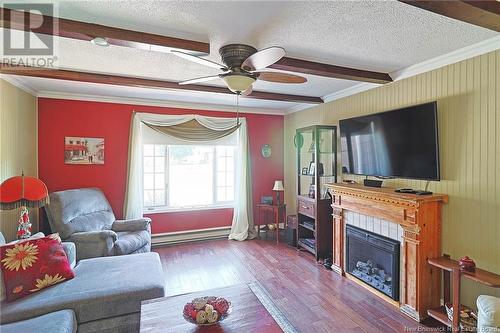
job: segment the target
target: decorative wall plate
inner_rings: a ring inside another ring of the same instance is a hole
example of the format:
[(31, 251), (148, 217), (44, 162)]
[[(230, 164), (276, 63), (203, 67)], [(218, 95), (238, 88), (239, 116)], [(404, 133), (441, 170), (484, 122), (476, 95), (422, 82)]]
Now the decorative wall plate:
[(261, 153), (264, 158), (269, 158), (271, 156), (272, 152), (271, 146), (268, 144), (264, 144), (261, 149)]
[(301, 133), (297, 133), (294, 137), (294, 147), (301, 149), (304, 143), (304, 139), (302, 134)]

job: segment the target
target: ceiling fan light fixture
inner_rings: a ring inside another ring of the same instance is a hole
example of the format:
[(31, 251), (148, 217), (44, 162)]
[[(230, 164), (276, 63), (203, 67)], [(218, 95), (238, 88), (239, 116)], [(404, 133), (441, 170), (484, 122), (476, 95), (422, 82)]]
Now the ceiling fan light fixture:
[(249, 75), (235, 74), (231, 74), (233, 75), (226, 75), (221, 78), (225, 81), (225, 82), (228, 88), (235, 93), (239, 94), (247, 90), (256, 80), (255, 78)]
[(106, 47), (110, 45), (106, 38), (102, 37), (96, 37), (92, 39), (91, 42), (95, 45), (103, 47)]

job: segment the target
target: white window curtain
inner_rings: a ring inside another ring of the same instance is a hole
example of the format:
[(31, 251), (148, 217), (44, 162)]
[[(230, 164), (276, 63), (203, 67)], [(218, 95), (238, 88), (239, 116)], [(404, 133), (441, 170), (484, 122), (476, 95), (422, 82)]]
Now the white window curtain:
[[(179, 125), (177, 129), (186, 128), (181, 125), (195, 120), (201, 125), (210, 130), (224, 132), (230, 135), (235, 125), (235, 118), (206, 117), (198, 115), (168, 115), (133, 112), (130, 131), (127, 186), (125, 195), (124, 212), (125, 219), (143, 217), (143, 167), (142, 163), (143, 147), (143, 133), (146, 126), (161, 131), (161, 127), (169, 127)], [(249, 153), (249, 146), (246, 119), (240, 117), (240, 125), (237, 131), (237, 148), (235, 206), (229, 239), (239, 240), (252, 239), (256, 236), (253, 220), (251, 176)], [(216, 142), (221, 138), (217, 135), (211, 135), (211, 139), (206, 139)], [(197, 143), (194, 137), (190, 142)], [(171, 134), (176, 131), (167, 131)]]

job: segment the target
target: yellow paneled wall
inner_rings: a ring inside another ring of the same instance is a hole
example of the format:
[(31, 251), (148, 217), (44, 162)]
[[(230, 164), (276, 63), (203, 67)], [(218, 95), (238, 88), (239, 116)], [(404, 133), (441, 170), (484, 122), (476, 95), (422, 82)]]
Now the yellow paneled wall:
[[(290, 214), (295, 211), (296, 162), (293, 141), (295, 129), (313, 124), (338, 124), (338, 120), (437, 100), (438, 106), (441, 170), (441, 182), (430, 182), (429, 190), (447, 194), (451, 198), (443, 210), (442, 243), (444, 252), (455, 258), (467, 255), (473, 258), (480, 267), (500, 274), (500, 50), (493, 52), (412, 77), (289, 115), (285, 117), (285, 198)], [(470, 306), (475, 306), (475, 298), (481, 293), (492, 294), (500, 297), (500, 291), (480, 286), (466, 280), (463, 287), (464, 302)], [(407, 180), (384, 181), (384, 186), (423, 189), (426, 182)], [(361, 180), (363, 178), (350, 176), (346, 178)]]
[[(16, 175), (20, 175), (23, 170), (26, 175), (33, 176), (37, 176), (37, 108), (36, 97), (29, 94), (5, 81), (0, 79), (0, 183), (6, 179)], [(16, 238), (17, 222), (20, 210), (16, 209), (9, 211), (0, 211), (0, 230), (8, 241)], [(30, 218), (35, 231), (38, 224), (38, 209), (30, 209)]]

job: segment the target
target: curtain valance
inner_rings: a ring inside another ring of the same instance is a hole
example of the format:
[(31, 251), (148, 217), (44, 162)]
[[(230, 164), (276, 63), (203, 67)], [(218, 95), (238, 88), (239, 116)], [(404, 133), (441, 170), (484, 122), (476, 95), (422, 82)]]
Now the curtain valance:
[(175, 125), (165, 126), (156, 125), (145, 123), (145, 125), (154, 130), (163, 134), (166, 134), (178, 139), (190, 142), (202, 142), (218, 140), (233, 133), (238, 129), (239, 125), (237, 127), (235, 119), (233, 122), (233, 126), (226, 129), (215, 129), (207, 127), (195, 119)]

